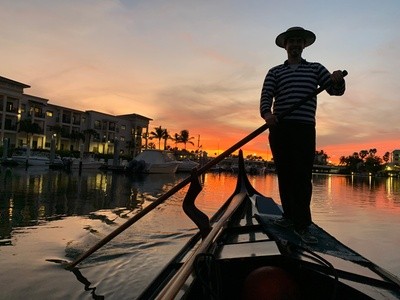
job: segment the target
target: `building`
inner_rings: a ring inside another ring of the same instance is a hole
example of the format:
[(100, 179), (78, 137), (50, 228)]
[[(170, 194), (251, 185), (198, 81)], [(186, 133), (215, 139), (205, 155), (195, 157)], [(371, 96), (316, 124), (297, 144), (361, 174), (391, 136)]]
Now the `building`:
[(49, 149), (53, 141), (57, 150), (83, 151), (88, 152), (107, 154), (112, 154), (117, 151), (121, 154), (136, 156), (141, 150), (143, 146), (147, 146), (149, 127), (149, 123), (152, 119), (133, 113), (124, 115), (116, 116), (92, 110), (82, 111), (49, 103), (48, 99), (27, 94), (23, 91), (31, 86), (0, 76), (0, 141), (3, 146), (5, 139), (9, 148), (24, 147), (29, 146), (33, 149)]
[(395, 165), (400, 166), (400, 150), (393, 150), (391, 154), (391, 163)]

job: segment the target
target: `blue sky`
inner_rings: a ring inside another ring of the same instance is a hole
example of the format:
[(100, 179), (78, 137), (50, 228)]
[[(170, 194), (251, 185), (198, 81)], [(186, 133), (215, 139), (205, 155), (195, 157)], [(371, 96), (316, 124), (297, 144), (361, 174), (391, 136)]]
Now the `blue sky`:
[[(0, 0), (0, 75), (32, 86), (26, 93), (49, 99), (51, 103), (86, 110), (92, 109), (112, 114), (136, 113), (152, 118), (151, 129), (160, 125), (172, 134), (186, 128), (196, 139), (201, 134), (201, 145), (212, 152), (224, 150), (263, 124), (258, 112), (260, 91), (267, 70), (287, 59), (285, 51), (273, 44), (277, 35), (292, 26), (300, 26), (315, 32), (317, 41), (302, 54), (305, 59), (322, 63), (331, 71), (342, 69), (348, 70), (346, 95), (339, 97), (330, 97), (325, 93), (320, 95), (317, 115), (318, 149), (324, 149), (334, 160), (341, 155), (349, 155), (362, 149), (377, 148), (381, 157), (385, 152), (400, 148), (399, 98), (400, 80), (400, 63), (398, 57), (400, 50), (400, 1), (200, 1), (180, 0), (166, 1), (32, 0), (28, 1)], [(264, 156), (268, 146), (265, 133), (243, 149)]]

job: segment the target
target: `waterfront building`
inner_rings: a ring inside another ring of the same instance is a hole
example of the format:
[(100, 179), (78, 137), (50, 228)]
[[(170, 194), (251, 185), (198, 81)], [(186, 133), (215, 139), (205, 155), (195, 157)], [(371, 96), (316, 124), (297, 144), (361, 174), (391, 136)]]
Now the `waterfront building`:
[(393, 150), (393, 152), (391, 154), (391, 163), (393, 163), (395, 165), (400, 166), (400, 150)]
[[(82, 111), (49, 103), (49, 99), (27, 94), (23, 91), (31, 86), (0, 76), (0, 141), (2, 146), (7, 139), (8, 148), (24, 147), (28, 146), (33, 149), (50, 149), (52, 142), (57, 150), (80, 151), (107, 154), (117, 153), (135, 156), (140, 152), (143, 146), (147, 146), (150, 118), (135, 113), (122, 115), (112, 115), (92, 110)], [(35, 130), (31, 132), (23, 131), (21, 127), (23, 122), (34, 125)]]

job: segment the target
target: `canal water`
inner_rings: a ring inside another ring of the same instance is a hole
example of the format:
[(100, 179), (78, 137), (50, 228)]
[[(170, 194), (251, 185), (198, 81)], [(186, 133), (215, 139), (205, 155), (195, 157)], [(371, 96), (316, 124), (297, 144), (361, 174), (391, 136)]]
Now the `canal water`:
[[(0, 172), (0, 299), (134, 299), (176, 252), (196, 231), (195, 226), (182, 212), (181, 205), (186, 188), (169, 199), (81, 263), (78, 272), (65, 271), (62, 264), (51, 262), (57, 260), (71, 261), (85, 251), (187, 176), (187, 174), (130, 176), (96, 171), (85, 171), (81, 174), (35, 168), (3, 168)], [(364, 256), (400, 277), (400, 178), (379, 178), (316, 174), (313, 178), (314, 189), (312, 207), (314, 222)], [(196, 201), (196, 205), (210, 217), (232, 193), (236, 183), (236, 175), (228, 173), (207, 173), (202, 179), (203, 189)], [(279, 201), (276, 174), (250, 175), (249, 180), (258, 191)]]

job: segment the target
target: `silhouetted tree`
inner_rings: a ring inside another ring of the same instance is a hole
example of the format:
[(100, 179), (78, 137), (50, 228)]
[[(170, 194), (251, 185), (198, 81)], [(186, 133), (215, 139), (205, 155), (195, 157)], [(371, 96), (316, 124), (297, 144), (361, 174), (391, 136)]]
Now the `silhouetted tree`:
[(87, 129), (83, 131), (84, 136), (84, 140), (86, 143), (86, 151), (88, 151), (90, 150), (90, 146), (92, 138), (97, 139), (101, 138), (100, 137), (99, 133), (94, 129)]
[(327, 164), (329, 156), (323, 151), (325, 150), (321, 150), (319, 151), (317, 150), (315, 151), (314, 164), (325, 165)]
[(366, 150), (361, 150), (359, 153), (359, 158), (360, 156), (363, 161), (364, 159), (368, 154), (369, 152)]
[(82, 139), (83, 143), (85, 140), (85, 134), (82, 132), (73, 130), (70, 135), (70, 138), (73, 143), (76, 143), (77, 147), (77, 150), (81, 150), (79, 148), (79, 143)]
[(172, 138), (171, 137), (169, 134), (167, 129), (164, 129), (163, 131), (162, 138), (164, 141), (164, 150), (168, 149), (167, 148), (167, 140)]
[(160, 126), (155, 128), (154, 127), (154, 131), (151, 131), (150, 134), (150, 139), (158, 139), (158, 148), (161, 149), (161, 138), (162, 140), (165, 134), (165, 129), (164, 129)]
[(389, 163), (388, 162), (390, 158), (390, 153), (388, 152), (386, 152), (382, 158), (385, 163)]
[(186, 147), (187, 143), (194, 145), (194, 144), (191, 140), (195, 137), (189, 137), (189, 131), (187, 130), (182, 130), (180, 133), (179, 139), (179, 143), (183, 143), (186, 150)]
[(147, 149), (156, 149), (156, 145), (152, 142), (150, 142), (149, 144), (148, 142)]
[(175, 133), (173, 137), (170, 138), (174, 141), (175, 145), (175, 148), (177, 148), (177, 145), (180, 141), (180, 135), (177, 133)]
[(30, 139), (33, 134), (37, 134), (42, 132), (42, 128), (36, 123), (33, 123), (31, 119), (25, 119), (18, 122), (18, 131), (26, 133), (26, 135), (27, 145), (30, 146)]

